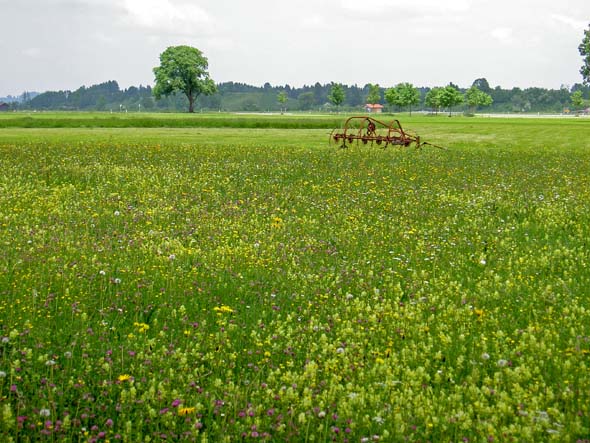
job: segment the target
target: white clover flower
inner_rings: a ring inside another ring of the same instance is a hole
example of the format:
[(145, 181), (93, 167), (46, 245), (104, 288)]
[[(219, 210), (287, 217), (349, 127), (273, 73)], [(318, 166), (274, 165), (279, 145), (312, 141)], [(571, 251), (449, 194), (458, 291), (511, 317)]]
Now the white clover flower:
[(172, 261), (176, 259), (176, 255), (174, 254), (170, 254), (168, 258)]
[(48, 409), (44, 408), (39, 411), (39, 415), (43, 417), (49, 417), (51, 415), (51, 411)]
[(114, 210), (114, 216), (119, 216), (120, 215), (120, 211), (116, 210), (115, 212)]
[(484, 360), (488, 360), (490, 359), (490, 355), (487, 353), (485, 352), (481, 354), (481, 359)]
[(384, 419), (380, 416), (375, 416), (374, 418), (373, 416), (373, 421), (379, 424), (383, 424), (384, 423)]
[(503, 367), (507, 366), (508, 362), (508, 361), (504, 359), (501, 359), (497, 361), (497, 365), (500, 367)]
[(56, 363), (56, 361), (51, 359), (45, 362), (47, 363), (44, 363), (48, 366), (54, 366)]
[(121, 283), (121, 279), (119, 278), (115, 278), (114, 281), (115, 284), (119, 284)]
[(482, 265), (486, 265), (486, 263), (487, 263), (485, 259), (482, 258), (479, 263)]
[(318, 415), (319, 418), (324, 418), (326, 416), (326, 412), (322, 410), (322, 411), (319, 412)]
[(7, 375), (5, 371), (0, 371), (0, 378), (5, 378)]
[(345, 352), (345, 349), (342, 347), (340, 347), (336, 349), (336, 352), (339, 354), (341, 354)]
[(102, 277), (103, 276), (107, 274), (106, 273), (104, 270), (100, 270), (99, 273)]

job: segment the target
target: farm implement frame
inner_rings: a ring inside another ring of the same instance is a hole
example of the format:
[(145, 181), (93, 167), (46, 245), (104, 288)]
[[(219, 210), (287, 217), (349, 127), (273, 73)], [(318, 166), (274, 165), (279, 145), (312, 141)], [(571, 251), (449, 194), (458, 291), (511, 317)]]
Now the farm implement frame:
[(388, 124), (374, 118), (367, 116), (353, 116), (346, 120), (342, 129), (335, 129), (331, 132), (329, 140), (331, 144), (339, 145), (340, 148), (347, 148), (356, 141), (357, 145), (361, 143), (364, 145), (371, 144), (375, 144), (384, 148), (390, 145), (408, 147), (413, 144), (417, 149), (427, 145), (446, 150), (446, 148), (427, 142), (422, 141), (420, 136), (407, 132), (403, 129), (399, 120), (395, 119)]

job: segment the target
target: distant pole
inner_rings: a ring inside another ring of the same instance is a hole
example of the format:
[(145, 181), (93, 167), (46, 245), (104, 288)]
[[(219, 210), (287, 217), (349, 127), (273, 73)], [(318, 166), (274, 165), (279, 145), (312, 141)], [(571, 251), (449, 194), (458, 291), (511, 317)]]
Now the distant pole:
[(138, 112), (141, 112), (141, 105), (139, 102), (138, 107)]
[(122, 112), (122, 108), (123, 106), (121, 103), (120, 105), (120, 112)]

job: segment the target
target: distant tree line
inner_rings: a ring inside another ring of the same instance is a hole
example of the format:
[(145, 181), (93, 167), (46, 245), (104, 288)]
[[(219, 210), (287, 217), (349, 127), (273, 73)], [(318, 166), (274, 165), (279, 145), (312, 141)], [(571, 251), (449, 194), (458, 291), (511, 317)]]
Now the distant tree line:
[[(409, 83), (401, 83), (395, 87), (387, 88), (369, 84), (363, 86), (317, 83), (296, 88), (289, 85), (273, 85), (266, 83), (262, 86), (254, 86), (242, 83), (228, 82), (218, 84), (214, 94), (198, 96), (194, 104), (195, 111), (273, 112), (298, 111), (360, 111), (366, 103), (382, 103), (386, 112), (396, 112), (418, 110), (437, 112), (448, 109), (449, 100), (454, 111), (473, 112), (483, 109), (488, 112), (562, 112), (567, 109), (574, 111), (590, 106), (590, 85), (576, 84), (569, 88), (565, 86), (557, 90), (540, 88), (520, 88), (504, 89), (499, 86), (492, 88), (484, 77), (474, 81), (470, 88), (461, 88), (452, 84), (438, 88), (414, 87)], [(116, 81), (112, 80), (88, 87), (83, 86), (74, 91), (47, 91), (24, 100), (8, 103), (13, 110), (89, 110), (114, 112), (182, 112), (188, 108), (188, 98), (183, 94), (174, 94), (155, 100), (152, 87), (142, 85), (121, 89)], [(452, 89), (462, 96), (461, 102), (454, 102)]]

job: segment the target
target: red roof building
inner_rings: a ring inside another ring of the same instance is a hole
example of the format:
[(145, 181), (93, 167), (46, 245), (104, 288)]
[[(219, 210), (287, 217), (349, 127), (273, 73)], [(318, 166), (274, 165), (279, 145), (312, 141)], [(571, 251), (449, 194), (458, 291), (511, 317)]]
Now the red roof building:
[(366, 104), (365, 107), (365, 111), (369, 113), (381, 113), (383, 110), (383, 105), (379, 104)]

